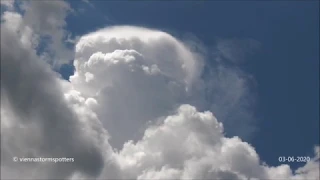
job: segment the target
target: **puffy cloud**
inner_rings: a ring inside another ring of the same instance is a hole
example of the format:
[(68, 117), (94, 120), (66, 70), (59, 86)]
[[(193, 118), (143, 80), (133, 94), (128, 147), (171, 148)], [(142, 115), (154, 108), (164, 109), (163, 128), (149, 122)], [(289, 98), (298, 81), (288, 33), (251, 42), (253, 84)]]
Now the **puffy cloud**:
[[(319, 147), (315, 148), (316, 155), (311, 161), (294, 172), (286, 164), (275, 167), (270, 167), (263, 163), (252, 146), (236, 136), (226, 138), (223, 125), (230, 121), (219, 120), (215, 117), (231, 110), (240, 112), (234, 116), (240, 117), (242, 105), (234, 105), (246, 98), (246, 83), (239, 77), (240, 73), (221, 66), (209, 76), (214, 80), (208, 86), (202, 76), (205, 64), (204, 57), (190, 50), (188, 46), (167, 33), (156, 30), (127, 26), (105, 28), (81, 37), (75, 48), (75, 74), (67, 81), (61, 79), (36, 53), (41, 35), (35, 26), (28, 24), (24, 16), (14, 12), (5, 12), (2, 17), (1, 34), (1, 179), (10, 179), (28, 178), (37, 179), (191, 179), (319, 179)], [(75, 163), (22, 163), (12, 161), (13, 156), (22, 157), (74, 157)], [(219, 94), (214, 96), (215, 106), (206, 101), (206, 91)], [(209, 106), (208, 111), (201, 112), (198, 107), (204, 108)], [(240, 88), (240, 92), (230, 91), (236, 87)]]
[[(121, 151), (116, 155), (119, 165), (123, 172), (125, 179), (133, 179), (138, 177), (138, 179), (319, 179), (319, 157), (318, 155), (304, 166), (293, 173), (289, 166), (284, 164), (277, 167), (269, 167), (262, 162), (253, 147), (249, 144), (237, 137), (229, 138), (224, 137), (222, 124), (218, 122), (211, 112), (198, 112), (195, 107), (188, 105), (181, 105), (175, 114), (167, 117), (160, 124), (149, 127), (145, 132), (143, 138), (136, 143), (130, 141), (126, 143)], [(318, 146), (314, 152), (319, 154)]]
[(124, 26), (103, 29), (93, 33), (86, 35), (81, 38), (76, 46), (76, 51), (74, 64), (76, 70), (74, 75), (70, 77), (71, 84), (77, 89), (82, 92), (84, 96), (96, 98), (100, 108), (96, 109), (98, 116), (103, 117), (101, 120), (111, 135), (111, 143), (116, 147), (120, 149), (124, 142), (132, 138), (136, 140), (139, 136), (138, 131), (149, 121), (165, 115), (181, 102), (188, 95), (188, 91), (192, 86), (193, 82), (199, 78), (202, 66), (202, 61), (197, 59), (196, 55), (188, 51), (183, 44), (168, 34), (158, 31), (143, 28)]
[[(85, 104), (87, 101), (82, 102), (80, 97), (73, 94), (67, 96), (68, 91), (65, 92), (67, 97), (65, 97), (58, 75), (53, 72), (49, 66), (36, 55), (36, 52), (28, 42), (32, 42), (32, 38), (27, 27), (20, 29), (22, 17), (17, 14), (9, 12), (3, 16), (4, 21), (1, 25), (1, 158), (1, 177), (5, 179), (15, 179), (25, 177), (36, 179), (66, 178), (71, 175), (76, 171), (80, 171), (92, 176), (97, 175), (104, 165), (104, 155), (101, 149), (102, 147), (104, 152), (111, 150), (107, 143), (107, 133), (101, 126), (93, 114)], [(71, 157), (75, 158), (75, 163), (65, 163), (61, 164), (49, 163), (17, 163), (12, 160), (13, 156), (22, 157)], [(87, 104), (91, 105), (94, 100), (88, 100)], [(106, 146), (102, 146), (105, 142)]]
[[(124, 26), (108, 28), (83, 36), (76, 46), (76, 58), (74, 64), (76, 68), (75, 75), (70, 78), (72, 84), (89, 96), (99, 96), (102, 107), (111, 107), (100, 110), (103, 117), (110, 117), (102, 120), (106, 127), (110, 126), (111, 142), (118, 149), (129, 138), (137, 140), (142, 133), (141, 126), (147, 122), (169, 111), (174, 107), (182, 103), (188, 103), (196, 106), (203, 110), (212, 110), (225, 125), (228, 136), (238, 135), (244, 138), (250, 138), (256, 129), (255, 120), (253, 113), (254, 97), (250, 86), (251, 80), (244, 72), (218, 64), (213, 64), (206, 73), (203, 68), (204, 64), (203, 55), (189, 50), (190, 46), (195, 47), (198, 43), (183, 44), (166, 33), (142, 28)], [(198, 52), (202, 53), (204, 48), (200, 47)], [(199, 77), (205, 72), (205, 79)], [(119, 132), (118, 127), (124, 130)], [(126, 126), (129, 120), (130, 126)]]
[(42, 58), (49, 62), (49, 63), (53, 65), (58, 66), (62, 64), (70, 62), (73, 58), (73, 50), (68, 47), (66, 43), (73, 43), (70, 40), (70, 33), (64, 29), (67, 24), (65, 20), (69, 13), (74, 11), (73, 10), (68, 3), (62, 0), (48, 1), (45, 0), (41, 1), (30, 1), (23, 1), (19, 3), (19, 6), (23, 12), (23, 20), (25, 25), (30, 27), (38, 36), (41, 36), (39, 43), (41, 49), (39, 53), (42, 54)]
[[(214, 104), (210, 107), (220, 113), (226, 113), (229, 109), (238, 110), (235, 115), (241, 118), (241, 112), (248, 112), (236, 108), (249, 106), (236, 104), (242, 102), (248, 103), (250, 99), (246, 101), (249, 92), (246, 80), (247, 78), (243, 72), (222, 66), (218, 66), (209, 77), (214, 79), (210, 81), (212, 86), (203, 87), (206, 81), (201, 79), (200, 75), (203, 70), (203, 61), (199, 55), (192, 52), (183, 44), (166, 33), (149, 29), (125, 26), (102, 29), (84, 36), (79, 41), (76, 47), (76, 58), (74, 63), (76, 68), (75, 75), (71, 77), (70, 81), (74, 88), (82, 92), (84, 96), (98, 99), (94, 110), (110, 134), (112, 146), (117, 148), (113, 154), (113, 160), (118, 166), (119, 178), (128, 179), (193, 179), (197, 178), (204, 179), (268, 179), (282, 177), (294, 178), (318, 172), (310, 169), (301, 176), (299, 172), (293, 173), (288, 165), (284, 165), (277, 167), (269, 167), (263, 164), (252, 146), (237, 137), (226, 138), (222, 126), (209, 111), (202, 113), (197, 111), (195, 107), (187, 104), (181, 105), (189, 99), (201, 98), (197, 88), (212, 88), (211, 92), (216, 93)], [(141, 138), (133, 134), (142, 128), (146, 128)], [(191, 103), (204, 105), (206, 100)], [(179, 108), (175, 114), (167, 116), (177, 107)], [(100, 178), (105, 178), (108, 173), (101, 173)], [(144, 125), (148, 120), (152, 120), (149, 124)], [(172, 84), (179, 85), (172, 88)], [(214, 78), (216, 74), (220, 78)], [(237, 87), (237, 91), (232, 90)], [(243, 130), (248, 129), (239, 127)]]

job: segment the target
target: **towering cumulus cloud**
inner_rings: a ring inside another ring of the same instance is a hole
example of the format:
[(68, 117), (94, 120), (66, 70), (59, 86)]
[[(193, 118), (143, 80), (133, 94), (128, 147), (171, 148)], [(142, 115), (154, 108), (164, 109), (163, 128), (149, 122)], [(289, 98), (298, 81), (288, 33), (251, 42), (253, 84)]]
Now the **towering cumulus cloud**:
[[(91, 178), (102, 179), (266, 179), (319, 179), (319, 147), (315, 148), (315, 158), (294, 172), (286, 164), (276, 167), (271, 167), (263, 163), (252, 146), (236, 136), (226, 138), (222, 121), (216, 119), (214, 112), (199, 110), (198, 105), (205, 104), (203, 95), (200, 91), (206, 89), (205, 82), (201, 77), (205, 64), (205, 56), (193, 52), (180, 41), (165, 32), (140, 27), (126, 26), (109, 27), (82, 36), (76, 45), (74, 59), (75, 72), (69, 81), (62, 80), (36, 52), (37, 43), (33, 40), (37, 35), (33, 28), (24, 23), (20, 13), (7, 12), (2, 16), (1, 31), (1, 179), (87, 179)], [(12, 157), (64, 157), (75, 158), (73, 163), (35, 162), (14, 162)]]
[(76, 46), (76, 57), (74, 63), (76, 70), (75, 74), (70, 79), (72, 86), (76, 89), (80, 91), (85, 98), (94, 98), (98, 106), (94, 107), (99, 117), (104, 117), (100, 120), (111, 135), (111, 141), (117, 148), (121, 148), (122, 144), (129, 139), (139, 136), (139, 132), (145, 123), (167, 114), (171, 111), (185, 99), (192, 87), (193, 82), (199, 78), (199, 72), (201, 72), (202, 64), (201, 60), (197, 58), (196, 54), (193, 54), (186, 49), (183, 44), (168, 34), (158, 31), (143, 28), (124, 26), (122, 27), (114, 27), (105, 29), (83, 36)]

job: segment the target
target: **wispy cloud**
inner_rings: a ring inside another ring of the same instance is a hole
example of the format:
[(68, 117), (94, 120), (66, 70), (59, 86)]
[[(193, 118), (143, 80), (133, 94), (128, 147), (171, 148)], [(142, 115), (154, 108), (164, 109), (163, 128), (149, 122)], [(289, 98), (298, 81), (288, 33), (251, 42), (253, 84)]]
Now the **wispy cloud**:
[(222, 39), (218, 40), (217, 47), (218, 52), (222, 57), (223, 58), (234, 63), (242, 63), (251, 58), (251, 56), (257, 52), (261, 47), (261, 43), (253, 39), (247, 38), (241, 38), (243, 39), (237, 38), (233, 38), (231, 39)]
[(94, 8), (95, 7), (93, 3), (88, 0), (83, 0), (81, 1), (87, 4), (92, 8)]

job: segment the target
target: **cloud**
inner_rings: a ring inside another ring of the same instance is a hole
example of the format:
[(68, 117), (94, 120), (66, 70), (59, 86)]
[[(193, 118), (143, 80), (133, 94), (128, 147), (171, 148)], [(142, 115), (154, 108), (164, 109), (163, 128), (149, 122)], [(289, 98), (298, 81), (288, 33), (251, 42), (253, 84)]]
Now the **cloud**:
[(82, 2), (87, 4), (92, 8), (96, 7), (92, 4), (93, 3), (88, 0), (82, 0)]
[(70, 62), (73, 58), (73, 50), (68, 47), (66, 43), (68, 43), (67, 38), (70, 34), (66, 29), (65, 31), (66, 22), (65, 20), (69, 13), (74, 11), (67, 2), (60, 0), (56, 0), (54, 1), (24, 1), (20, 2), (19, 6), (24, 13), (22, 17), (24, 24), (32, 29), (34, 33), (41, 37), (40, 39), (39, 46), (42, 50), (38, 53), (42, 54), (42, 58), (49, 62), (51, 64), (55, 66), (59, 66), (62, 64)]
[[(19, 24), (22, 20), (22, 17), (15, 13), (7, 12), (3, 17), (5, 21), (1, 25), (1, 158), (1, 177), (5, 179), (15, 179), (25, 177), (36, 179), (45, 179), (66, 178), (71, 175), (74, 171), (81, 171), (90, 175), (96, 175), (103, 166), (103, 155), (101, 149), (101, 143), (107, 140), (106, 134), (99, 124), (93, 124), (98, 122), (93, 115), (87, 114), (91, 111), (79, 112), (71, 107), (73, 104), (65, 99), (58, 77), (44, 61), (40, 60), (30, 43), (32, 39), (30, 28), (19, 29)], [(36, 164), (20, 163), (16, 163), (11, 159), (15, 156), (20, 157), (74, 157), (77, 162), (70, 164), (66, 163), (62, 164), (46, 163)], [(78, 104), (78, 108), (85, 106), (75, 101), (73, 102)], [(106, 151), (108, 146), (102, 148)]]
[(141, 128), (149, 121), (158, 118), (170, 111), (181, 102), (187, 95), (188, 88), (192, 88), (192, 83), (200, 76), (199, 71), (202, 67), (202, 62), (195, 59), (195, 55), (187, 50), (184, 45), (168, 34), (158, 31), (143, 28), (124, 26), (103, 29), (97, 32), (86, 35), (81, 38), (76, 46), (76, 51), (74, 64), (76, 70), (74, 75), (70, 77), (70, 81), (73, 86), (80, 91), (87, 97), (93, 97), (97, 99), (100, 106), (96, 111), (99, 116), (109, 118), (103, 118), (102, 122), (108, 130), (111, 135), (111, 142), (115, 147), (120, 148), (125, 141), (135, 136), (142, 136)]
[[(68, 81), (61, 79), (37, 53), (37, 49), (41, 40), (41, 32), (45, 32), (46, 26), (40, 31), (32, 25), (19, 13), (6, 11), (2, 17), (1, 34), (1, 179), (32, 178), (37, 179), (196, 179), (319, 179), (319, 147), (315, 148), (316, 157), (293, 173), (287, 164), (273, 167), (264, 164), (252, 145), (235, 136), (225, 136), (228, 122), (236, 122), (245, 124), (246, 121), (236, 120), (245, 111), (238, 107), (246, 107), (248, 87), (245, 80), (248, 79), (243, 72), (220, 65), (210, 71), (207, 75), (211, 81), (202, 77), (207, 67), (205, 55), (191, 50), (189, 46), (165, 32), (140, 27), (120, 26), (105, 28), (82, 36), (76, 44), (74, 57), (75, 74)], [(31, 163), (13, 162), (13, 156), (22, 157), (74, 157), (75, 163)], [(237, 112), (231, 120), (218, 120), (227, 112)], [(215, 93), (213, 102), (207, 99), (208, 92)]]
[[(194, 41), (185, 45), (166, 33), (142, 28), (124, 26), (103, 29), (82, 37), (76, 46), (75, 65), (76, 70), (75, 75), (70, 78), (71, 83), (82, 91), (86, 96), (95, 96), (102, 101), (101, 107), (110, 107), (99, 112), (110, 118), (102, 121), (106, 127), (110, 126), (111, 141), (118, 149), (129, 138), (136, 140), (142, 133), (141, 127), (148, 121), (154, 119), (182, 103), (188, 103), (196, 106), (203, 110), (212, 110), (226, 126), (226, 131), (229, 136), (237, 135), (248, 140), (256, 130), (254, 113), (254, 96), (251, 86), (252, 80), (249, 75), (239, 70), (219, 64), (208, 65), (205, 61), (203, 56), (204, 48)], [(189, 47), (197, 47), (198, 51), (188, 52)], [(133, 123), (129, 126), (124, 125), (128, 119)], [(209, 69), (204, 73), (204, 63)], [(204, 78), (200, 77), (205, 73)], [(178, 49), (174, 50), (177, 45)]]
[(246, 140), (250, 140), (254, 136), (255, 132), (259, 130), (256, 124), (259, 120), (255, 116), (256, 99), (255, 86), (255, 79), (247, 73), (236, 67), (228, 66), (223, 63), (212, 63), (214, 64), (208, 65), (209, 69), (208, 68), (204, 77), (204, 84), (203, 88), (205, 100), (204, 101), (206, 105), (207, 109), (211, 110), (220, 121), (224, 123), (226, 131), (228, 137), (239, 136)]
[(241, 39), (237, 38), (234, 38), (230, 39), (222, 39), (218, 40), (216, 48), (219, 56), (233, 63), (237, 64), (242, 63), (259, 50), (261, 46), (261, 43), (253, 39), (249, 38), (243, 38)]
[(13, 10), (14, 8), (14, 0), (1, 0), (0, 3), (1, 7), (4, 7), (8, 9), (6, 10)]
[[(149, 127), (146, 131), (142, 139), (136, 143), (130, 141), (125, 144), (123, 149), (117, 155), (118, 162), (125, 175), (125, 179), (129, 179), (138, 177), (138, 179), (315, 179), (319, 178), (319, 155), (300, 169), (293, 173), (288, 165), (283, 165), (276, 167), (269, 167), (263, 164), (253, 147), (249, 144), (236, 137), (228, 138), (224, 137), (222, 123), (218, 122), (211, 112), (198, 112), (195, 107), (188, 105), (182, 105), (177, 109), (176, 113), (165, 118), (161, 124)], [(319, 153), (319, 149), (315, 149), (315, 153)]]

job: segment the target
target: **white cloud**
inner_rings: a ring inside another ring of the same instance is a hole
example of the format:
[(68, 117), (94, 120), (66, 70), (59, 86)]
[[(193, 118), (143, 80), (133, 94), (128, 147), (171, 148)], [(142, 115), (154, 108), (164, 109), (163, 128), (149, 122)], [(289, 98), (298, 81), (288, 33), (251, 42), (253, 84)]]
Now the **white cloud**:
[[(140, 179), (236, 179), (319, 179), (319, 157), (315, 158), (300, 169), (293, 173), (288, 165), (283, 165), (276, 167), (269, 167), (262, 164), (257, 153), (251, 145), (243, 141), (237, 137), (227, 138), (223, 137), (223, 131), (222, 124), (218, 122), (210, 112), (199, 112), (193, 107), (189, 105), (181, 105), (176, 114), (169, 116), (159, 125), (152, 126), (147, 129), (142, 139), (135, 144), (131, 141), (126, 143), (121, 151), (116, 155), (118, 160), (119, 165), (123, 172), (125, 179), (133, 179), (137, 177)], [(314, 153), (319, 153), (317, 149)]]
[[(35, 47), (37, 47), (42, 32), (52, 31), (46, 27), (56, 27), (56, 23), (41, 25), (30, 25), (29, 19), (14, 12), (6, 12), (2, 17), (1, 34), (1, 179), (31, 178), (36, 179), (87, 179), (91, 178), (106, 179), (243, 179), (251, 178), (262, 179), (319, 179), (319, 147), (317, 147), (314, 159), (294, 172), (286, 165), (271, 167), (263, 164), (253, 147), (238, 137), (225, 137), (222, 123), (216, 119), (215, 114), (222, 114), (235, 109), (240, 113), (246, 111), (238, 108), (243, 106), (237, 104), (247, 98), (246, 84), (238, 73), (224, 67), (212, 73), (220, 77), (215, 79), (207, 87), (206, 80), (201, 79), (204, 63), (203, 56), (189, 50), (188, 47), (172, 36), (164, 32), (138, 27), (124, 26), (108, 28), (82, 36), (76, 46), (74, 64), (76, 68), (75, 75), (71, 77), (70, 82), (60, 79), (42, 59), (36, 55)], [(75, 157), (75, 163), (15, 163), (11, 160), (13, 156), (23, 157)], [(213, 93), (220, 93), (220, 97), (215, 97), (215, 108), (202, 112), (196, 109), (206, 106), (205, 91), (212, 88)], [(235, 86), (241, 91), (234, 91)], [(31, 7), (39, 8), (39, 4)], [(34, 17), (30, 14), (25, 16)]]
[(199, 78), (199, 73), (202, 67), (202, 62), (196, 60), (195, 56), (184, 47), (184, 45), (171, 36), (163, 32), (156, 31), (143, 28), (125, 26), (103, 29), (97, 32), (86, 35), (81, 38), (76, 46), (75, 75), (70, 77), (71, 84), (86, 96), (96, 98), (100, 106), (96, 111), (99, 116), (109, 118), (101, 118), (102, 122), (111, 134), (111, 141), (115, 147), (120, 148), (124, 142), (132, 138), (136, 140), (142, 133), (138, 131), (149, 121), (157, 118), (170, 111), (184, 99), (187, 95), (186, 89), (190, 88), (194, 81)]

